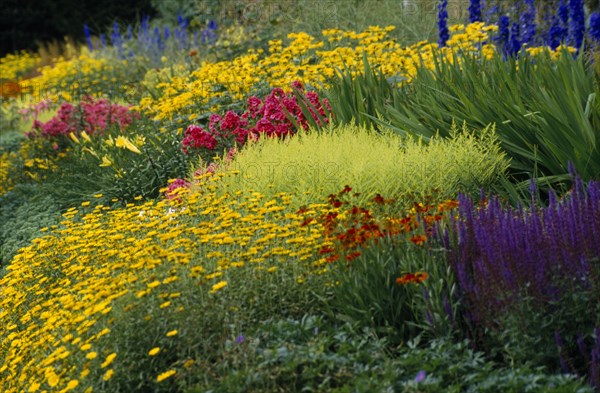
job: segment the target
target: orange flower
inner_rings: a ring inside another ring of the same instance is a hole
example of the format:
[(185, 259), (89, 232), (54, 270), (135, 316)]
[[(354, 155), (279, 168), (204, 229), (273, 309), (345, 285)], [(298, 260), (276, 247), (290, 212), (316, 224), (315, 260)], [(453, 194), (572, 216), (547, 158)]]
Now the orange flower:
[(424, 281), (428, 278), (428, 273), (424, 272), (417, 272), (415, 273), (407, 273), (396, 279), (396, 283), (399, 285), (404, 285), (409, 283), (418, 284), (422, 283)]
[(425, 235), (415, 235), (410, 238), (410, 241), (417, 245), (422, 245), (427, 240), (427, 236)]
[(361, 252), (357, 251), (358, 252), (354, 252), (345, 256), (346, 260), (350, 261), (360, 256), (361, 254)]
[(414, 281), (415, 277), (414, 274), (411, 273), (407, 273), (400, 277), (399, 276), (396, 280), (396, 283), (399, 285), (403, 285)]
[(428, 273), (424, 272), (419, 272), (415, 273), (415, 283), (421, 283), (427, 279), (428, 277)]

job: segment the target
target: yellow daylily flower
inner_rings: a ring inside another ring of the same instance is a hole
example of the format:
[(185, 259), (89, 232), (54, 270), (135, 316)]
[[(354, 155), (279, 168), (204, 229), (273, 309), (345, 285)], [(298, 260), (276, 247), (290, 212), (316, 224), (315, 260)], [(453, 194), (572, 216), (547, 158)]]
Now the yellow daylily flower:
[(105, 167), (112, 166), (112, 162), (106, 155), (102, 157), (102, 163), (98, 166)]

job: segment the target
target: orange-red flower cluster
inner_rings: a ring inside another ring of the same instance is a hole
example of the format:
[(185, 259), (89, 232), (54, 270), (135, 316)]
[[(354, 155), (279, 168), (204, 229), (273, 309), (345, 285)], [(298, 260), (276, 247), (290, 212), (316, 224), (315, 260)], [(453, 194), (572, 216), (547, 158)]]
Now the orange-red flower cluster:
[(428, 277), (428, 273), (424, 272), (417, 272), (415, 273), (407, 273), (401, 276), (396, 279), (396, 283), (399, 285), (404, 285), (410, 283), (419, 284), (426, 280)]
[[(314, 217), (306, 217), (303, 223), (304, 227), (316, 219), (323, 227), (325, 237), (335, 246), (325, 246), (320, 251), (321, 255), (328, 254), (326, 260), (331, 263), (343, 256), (347, 261), (351, 261), (361, 255), (359, 248), (371, 240), (403, 234), (412, 234), (408, 239), (416, 245), (421, 245), (425, 243), (434, 223), (441, 220), (443, 213), (456, 207), (458, 203), (450, 200), (436, 205), (426, 198), (426, 203), (415, 203), (412, 209), (405, 217), (391, 218), (381, 218), (385, 216), (356, 205), (351, 205), (346, 198), (359, 196), (359, 193), (351, 193), (352, 187), (346, 186), (342, 191), (328, 196), (328, 203), (334, 208), (330, 212)], [(397, 202), (393, 199), (386, 199), (378, 194), (372, 200), (375, 209), (379, 209), (384, 205)], [(298, 213), (305, 213), (306, 209), (300, 209)], [(416, 231), (422, 227), (421, 223), (425, 223), (423, 228), (417, 233)]]

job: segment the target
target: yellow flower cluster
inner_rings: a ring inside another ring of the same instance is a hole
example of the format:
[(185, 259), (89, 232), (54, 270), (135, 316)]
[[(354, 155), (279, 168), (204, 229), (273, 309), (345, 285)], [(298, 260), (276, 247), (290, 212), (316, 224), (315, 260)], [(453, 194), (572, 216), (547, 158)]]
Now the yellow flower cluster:
[(9, 54), (0, 59), (0, 79), (16, 80), (24, 74), (34, 69), (40, 62), (40, 56), (23, 51), (21, 53)]
[[(185, 76), (176, 76), (171, 81), (157, 85), (162, 95), (158, 99), (148, 96), (143, 98), (137, 108), (146, 111), (155, 116), (157, 120), (169, 118), (176, 113), (186, 113), (186, 109), (192, 105), (206, 103), (210, 99), (230, 94), (235, 99), (243, 99), (258, 82), (265, 82), (272, 86), (288, 88), (295, 79), (315, 85), (325, 82), (339, 70), (347, 69), (354, 74), (362, 72), (364, 54), (373, 66), (378, 67), (387, 75), (400, 75), (410, 80), (414, 77), (417, 67), (422, 63), (428, 67), (433, 67), (434, 51), (438, 45), (422, 42), (404, 48), (394, 41), (388, 38), (388, 34), (394, 27), (381, 28), (375, 25), (360, 33), (335, 29), (324, 30), (323, 35), (327, 38), (327, 42), (319, 41), (305, 33), (292, 33), (287, 36), (291, 43), (284, 47), (282, 40), (272, 40), (267, 54), (261, 50), (250, 50), (245, 54), (230, 61), (210, 62), (202, 62), (198, 69)], [(442, 50), (452, 57), (453, 50), (458, 48), (476, 51), (476, 44), (488, 38), (488, 31), (493, 30), (494, 26), (487, 27), (482, 24), (472, 24), (462, 31), (457, 30), (454, 35), (460, 35), (454, 46)], [(489, 47), (486, 53), (490, 55)]]
[[(66, 392), (74, 388), (89, 392), (94, 381), (111, 379), (119, 373), (118, 363), (108, 368), (117, 358), (127, 355), (111, 347), (110, 334), (112, 308), (132, 298), (143, 302), (146, 297), (157, 295), (165, 299), (159, 308), (184, 307), (178, 301), (184, 297), (179, 293), (173, 293), (172, 283), (188, 280), (192, 291), (204, 288), (208, 296), (218, 296), (220, 292), (228, 290), (228, 278), (241, 268), (272, 272), (274, 266), (283, 263), (294, 263), (316, 274), (326, 272), (328, 267), (318, 254), (319, 249), (330, 244), (324, 240), (319, 224), (303, 225), (304, 218), (289, 208), (292, 196), (281, 193), (269, 201), (257, 192), (218, 196), (214, 193), (214, 176), (197, 190), (181, 195), (183, 202), (150, 202), (139, 205), (129, 204), (126, 209), (113, 210), (106, 206), (84, 203), (88, 208), (86, 215), (74, 208), (67, 211), (59, 227), (43, 229), (48, 235), (34, 240), (31, 246), (23, 248), (7, 268), (8, 273), (0, 279), (0, 360), (0, 391), (6, 393), (45, 390)], [(176, 373), (171, 367), (154, 379), (159, 382)], [(313, 213), (327, 211), (323, 204), (310, 207)], [(171, 338), (178, 334), (177, 330), (165, 329), (164, 335)], [(150, 355), (157, 355), (160, 349), (148, 348)]]
[(83, 51), (79, 56), (68, 60), (61, 58), (57, 59), (53, 65), (45, 66), (39, 69), (40, 75), (22, 82), (21, 87), (22, 91), (32, 102), (36, 102), (43, 98), (51, 98), (56, 101), (59, 97), (70, 102), (73, 98), (73, 94), (79, 91), (93, 91), (95, 86), (101, 83), (116, 83), (117, 79), (110, 76), (115, 67), (114, 60), (102, 58), (95, 58)]
[(0, 196), (11, 190), (14, 186), (14, 179), (11, 178), (10, 173), (11, 169), (13, 169), (14, 164), (17, 160), (17, 156), (18, 156), (16, 152), (10, 152), (6, 151), (0, 155)]
[[(436, 55), (450, 62), (460, 61), (461, 55), (468, 54), (489, 59), (496, 55), (496, 47), (489, 43), (489, 33), (497, 30), (497, 26), (478, 22), (467, 25), (456, 25), (451, 28), (451, 35), (446, 47), (439, 49), (437, 44), (423, 41), (404, 48), (387, 36), (394, 29), (393, 25), (385, 28), (374, 26), (360, 33), (335, 29), (329, 29), (322, 32), (327, 41), (319, 41), (304, 32), (288, 34), (289, 43), (286, 47), (281, 40), (270, 40), (268, 53), (261, 50), (250, 50), (245, 54), (230, 61), (204, 62), (194, 71), (185, 76), (179, 73), (170, 80), (156, 85), (160, 94), (143, 97), (136, 109), (146, 111), (157, 120), (172, 119), (174, 115), (193, 116), (194, 105), (204, 105), (214, 98), (230, 96), (235, 100), (244, 99), (259, 82), (267, 82), (270, 86), (289, 89), (291, 82), (298, 80), (312, 85), (326, 84), (327, 79), (344, 69), (354, 75), (363, 72), (363, 59), (365, 55), (371, 65), (380, 69), (385, 75), (398, 77), (399, 83), (408, 83), (414, 78), (418, 67), (434, 68)], [(554, 57), (558, 56), (560, 49), (554, 52), (550, 51)]]

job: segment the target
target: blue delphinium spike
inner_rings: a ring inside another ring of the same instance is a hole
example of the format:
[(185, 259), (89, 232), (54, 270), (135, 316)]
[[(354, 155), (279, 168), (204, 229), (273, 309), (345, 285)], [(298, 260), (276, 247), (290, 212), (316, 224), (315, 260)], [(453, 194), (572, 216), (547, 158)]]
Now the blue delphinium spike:
[(510, 18), (506, 15), (501, 15), (498, 21), (498, 34), (495, 40), (497, 45), (501, 47), (503, 51), (504, 55), (508, 54), (509, 47), (510, 31)]
[(512, 25), (510, 29), (510, 34), (508, 54), (512, 56), (518, 53), (521, 49), (522, 44), (521, 43), (521, 39), (520, 28), (519, 24), (516, 20)]
[(566, 34), (567, 30), (562, 24), (561, 19), (555, 15), (552, 19), (547, 35), (546, 44), (548, 46), (554, 51), (561, 43), (565, 41)]
[(91, 53), (94, 49), (94, 47), (91, 38), (91, 36), (89, 28), (87, 24), (84, 24), (84, 33), (87, 44), (90, 51)]
[(592, 40), (595, 41), (596, 44), (600, 44), (600, 12), (596, 11), (591, 14), (589, 20), (589, 35)]
[(526, 7), (527, 7), (526, 11), (521, 14), (520, 21), (521, 21), (523, 34), (522, 35), (522, 42), (530, 46), (534, 46), (537, 32), (535, 18), (536, 20), (536, 11), (535, 6), (533, 0), (525, 0)]
[(449, 34), (449, 30), (447, 24), (448, 15), (447, 8), (447, 0), (441, 0), (438, 6), (438, 44), (440, 48), (445, 46), (447, 41), (450, 37)]
[(184, 18), (183, 17), (180, 12), (178, 15), (178, 25), (181, 30), (185, 30), (187, 28), (188, 24), (188, 19)]
[(144, 15), (142, 18), (141, 26), (142, 34), (143, 32), (146, 36), (149, 32), (149, 24), (150, 16), (148, 15)]
[(101, 42), (103, 50), (106, 46), (106, 39), (104, 34), (101, 34), (100, 37)]
[(495, 19), (495, 17), (498, 13), (499, 11), (499, 7), (497, 6), (493, 6), (486, 12), (486, 16), (485, 20), (486, 24), (492, 24), (493, 19)]
[(570, 21), (569, 28), (569, 45), (573, 46), (578, 49), (580, 48), (582, 44), (585, 31), (585, 25), (584, 6), (582, 0), (569, 0), (569, 17)]
[(470, 4), (468, 9), (469, 11), (469, 21), (470, 23), (482, 21), (481, 4), (480, 0), (470, 0)]

